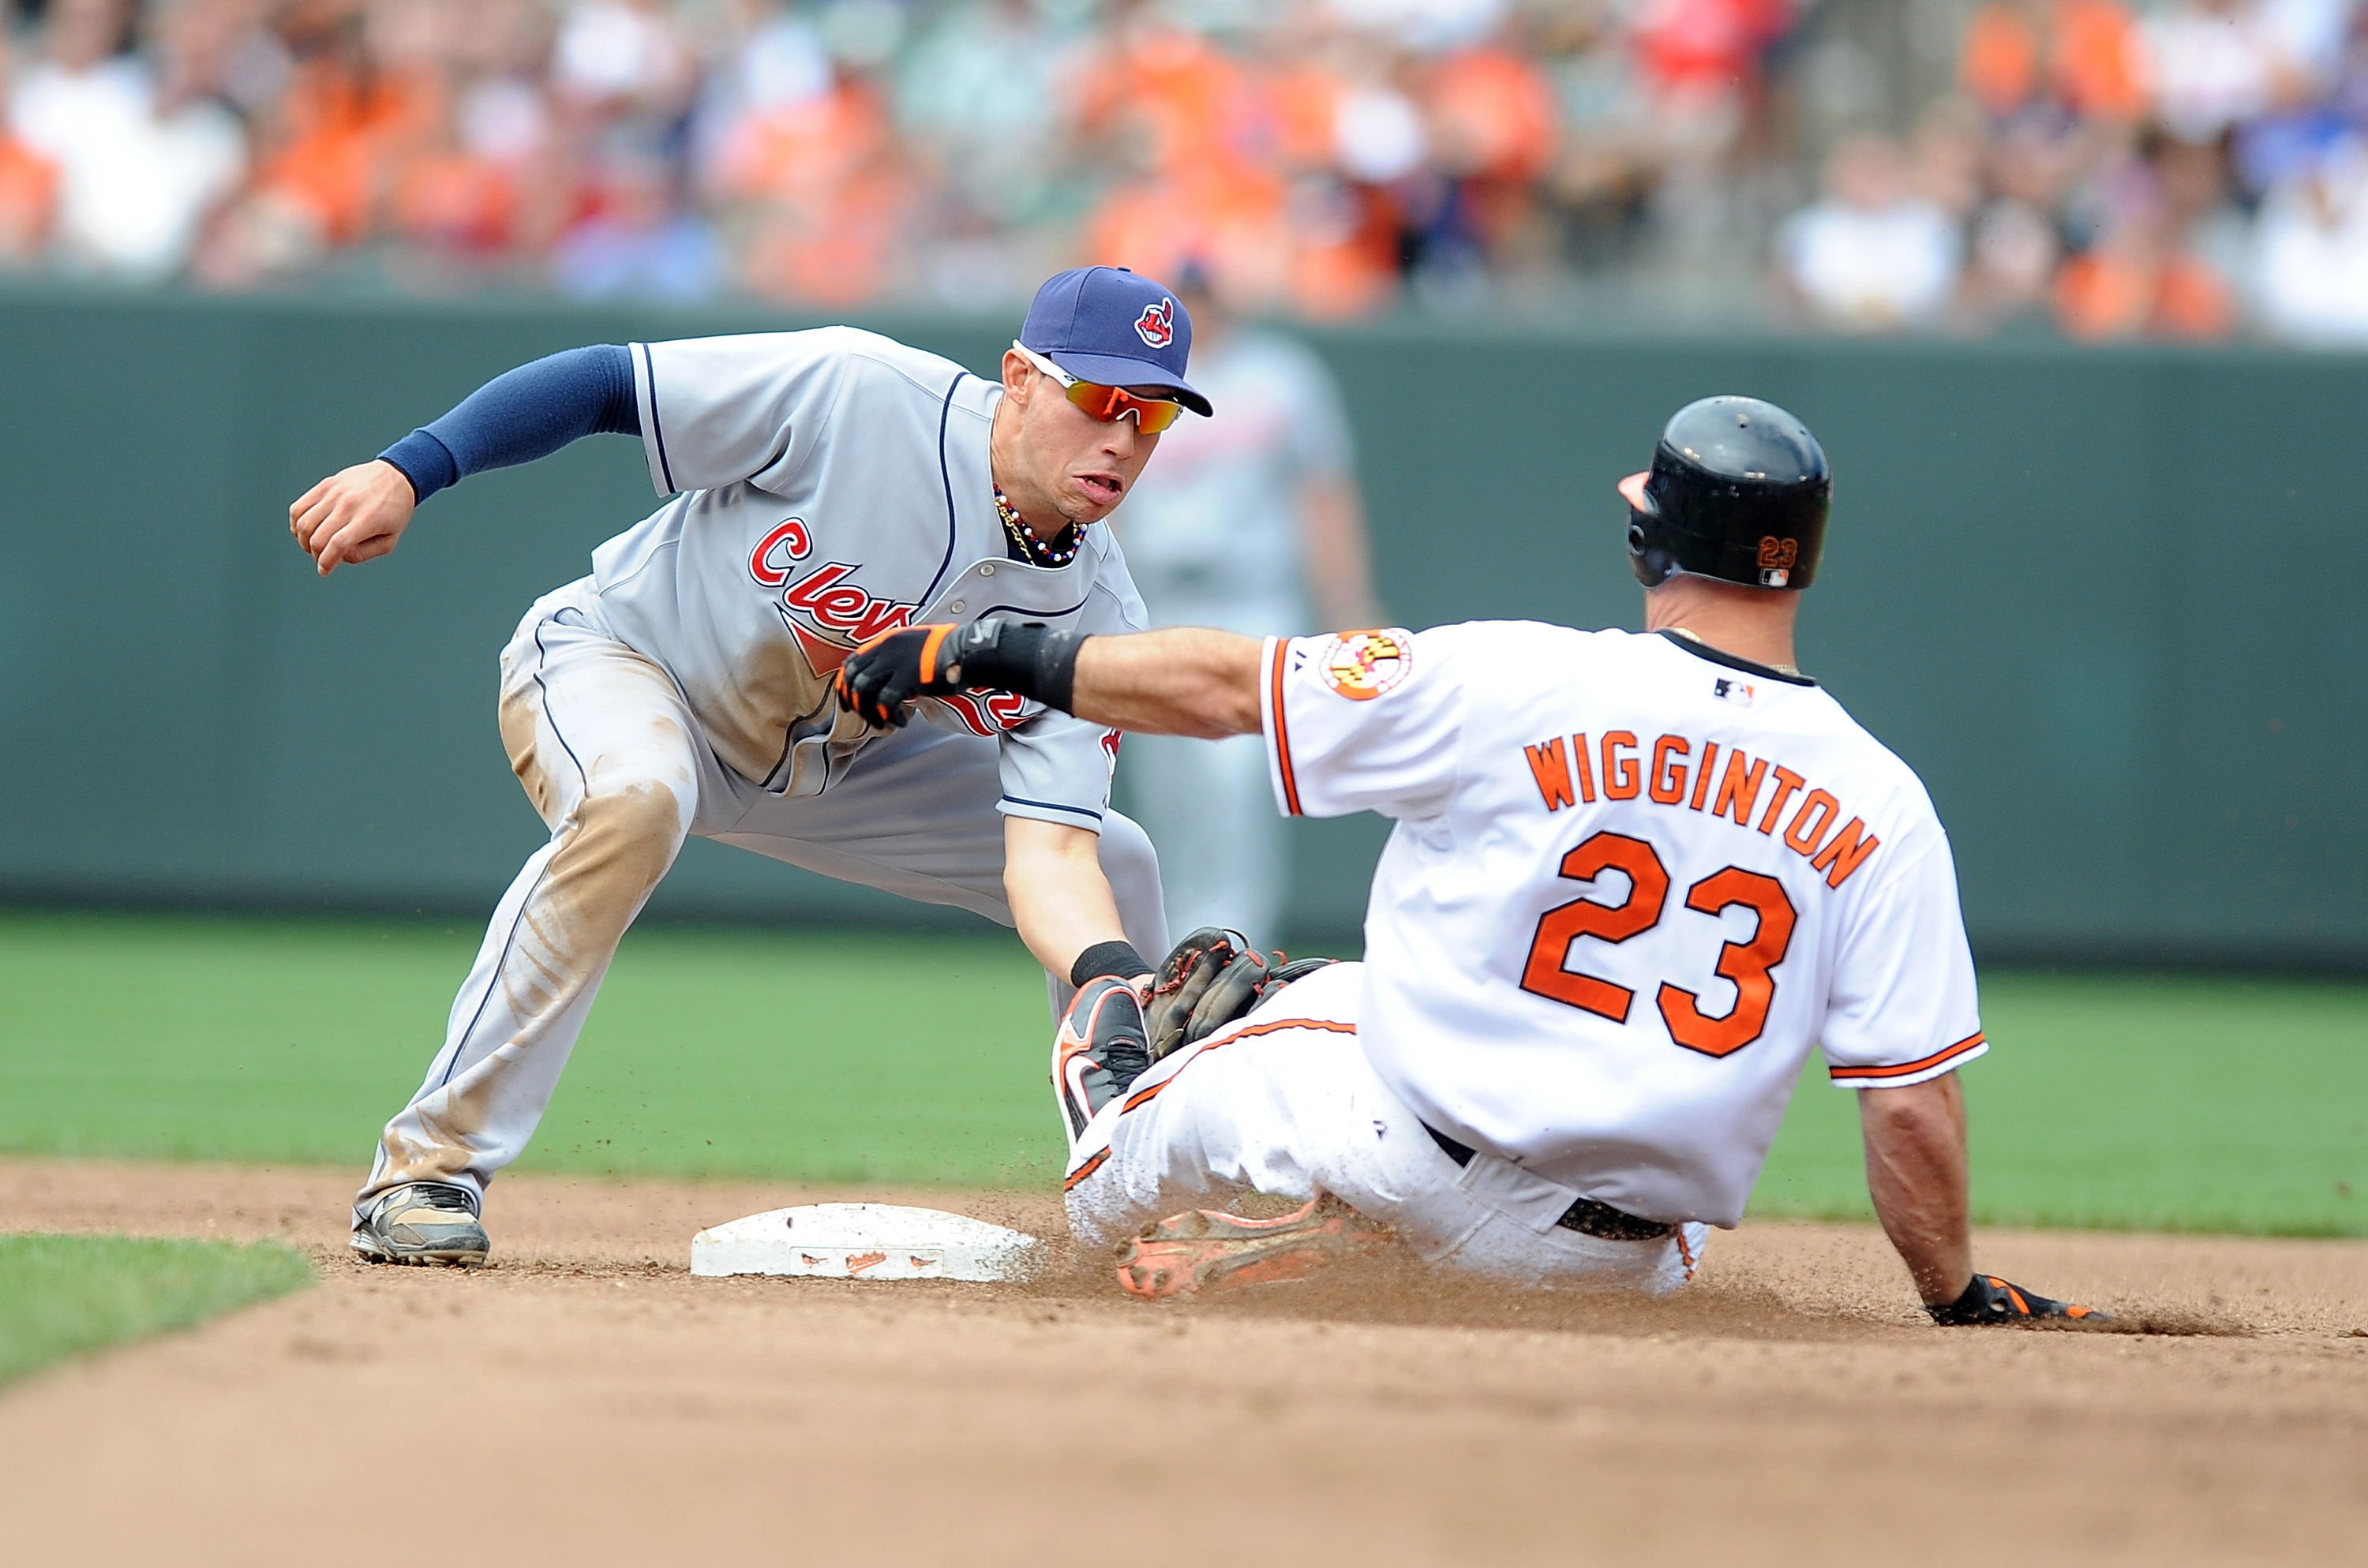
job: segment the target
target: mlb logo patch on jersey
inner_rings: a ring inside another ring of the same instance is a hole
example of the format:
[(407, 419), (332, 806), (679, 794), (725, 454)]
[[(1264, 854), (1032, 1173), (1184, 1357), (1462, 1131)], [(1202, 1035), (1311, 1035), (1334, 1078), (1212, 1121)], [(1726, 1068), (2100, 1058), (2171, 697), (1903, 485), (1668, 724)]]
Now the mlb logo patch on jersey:
[(1354, 701), (1371, 700), (1398, 687), (1411, 672), (1411, 637), (1403, 631), (1357, 631), (1334, 636), (1320, 656), (1322, 678), (1338, 695)]
[(1713, 683), (1713, 695), (1720, 699), (1748, 708), (1753, 705), (1756, 694), (1754, 687), (1750, 683), (1728, 677), (1717, 677)]

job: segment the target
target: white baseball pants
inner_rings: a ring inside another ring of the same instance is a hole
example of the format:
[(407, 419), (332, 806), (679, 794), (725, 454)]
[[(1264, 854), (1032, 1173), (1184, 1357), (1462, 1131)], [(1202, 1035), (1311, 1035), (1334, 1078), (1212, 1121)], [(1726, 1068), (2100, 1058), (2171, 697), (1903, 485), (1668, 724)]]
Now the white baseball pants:
[[(371, 1174), (356, 1200), (357, 1221), (375, 1195), (408, 1180), (450, 1181), (481, 1196), (492, 1176), (521, 1154), (545, 1110), (623, 935), (692, 833), (832, 876), (1013, 925), (1003, 888), (1003, 827), (996, 742), (915, 724), (865, 745), (844, 778), (822, 795), (793, 799), (768, 794), (718, 762), (670, 675), (609, 634), (588, 577), (545, 597), (529, 610), (501, 658), (500, 726), (513, 767), (552, 836), (526, 864), (498, 904), (421, 1089), (384, 1130)], [(1103, 821), (1099, 854), (1129, 940), (1146, 955), (1167, 949), (1156, 862), (1148, 839), (1129, 819), (1110, 812)], [(1069, 998), (1066, 976), (1048, 977), (1056, 1016)]]
[(1081, 1247), (1105, 1248), (1150, 1221), (1252, 1192), (1300, 1200), (1326, 1192), (1389, 1226), (1426, 1262), (1531, 1287), (1581, 1282), (1668, 1293), (1691, 1278), (1709, 1230), (1694, 1222), (1656, 1242), (1597, 1239), (1554, 1223), (1577, 1195), (1486, 1152), (1459, 1167), (1366, 1062), (1356, 1032), (1363, 965), (1345, 962), (1322, 970), (1273, 995), (1241, 1021), (1164, 1060), (1096, 1116), (1071, 1150), (1066, 1210)]

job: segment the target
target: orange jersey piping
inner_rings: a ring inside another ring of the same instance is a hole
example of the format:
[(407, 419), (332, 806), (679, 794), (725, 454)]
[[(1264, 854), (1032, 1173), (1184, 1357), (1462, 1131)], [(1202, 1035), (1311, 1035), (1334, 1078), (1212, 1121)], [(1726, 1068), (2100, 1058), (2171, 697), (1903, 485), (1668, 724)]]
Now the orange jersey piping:
[(1071, 1189), (1091, 1176), (1108, 1161), (1111, 1152), (1110, 1148), (1104, 1147), (1077, 1170), (1064, 1180), (1064, 1192)]
[[(1357, 1033), (1355, 1025), (1331, 1020), (1306, 1018), (1289, 1018), (1258, 1024), (1213, 1038), (1201, 1045), (1199, 1054), (1203, 1054), (1240, 1040), (1295, 1028), (1303, 1028), (1349, 1034)], [(1133, 1095), (1123, 1106), (1121, 1115), (1127, 1114), (1156, 1097), (1192, 1063), (1188, 1061), (1173, 1074), (1157, 1083)]]
[(1908, 1076), (1941, 1065), (1984, 1045), (1986, 1041), (1984, 1033), (1977, 1032), (1927, 1057), (1907, 1063), (1873, 1066), (1829, 1066), (1830, 1078), (1836, 1082), (1887, 1079)]
[(1295, 816), (1303, 813), (1295, 778), (1284, 708), (1284, 674), (1288, 638), (1276, 638), (1269, 674), (1273, 747), (1280, 777), (1282, 783), (1287, 813)]

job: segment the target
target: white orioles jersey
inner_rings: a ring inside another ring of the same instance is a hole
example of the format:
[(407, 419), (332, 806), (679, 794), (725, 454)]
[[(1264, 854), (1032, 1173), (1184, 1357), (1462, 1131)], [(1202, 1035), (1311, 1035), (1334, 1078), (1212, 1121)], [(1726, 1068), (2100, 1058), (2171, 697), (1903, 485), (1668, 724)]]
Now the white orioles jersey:
[(1369, 809), (1397, 820), (1371, 888), (1359, 1030), (1375, 1073), (1431, 1128), (1629, 1213), (1667, 1221), (1739, 1221), (1809, 1051), (1821, 1041), (1832, 1081), (1846, 1086), (1907, 1085), (1945, 1072), (1985, 1051), (1949, 845), (1919, 780), (1820, 688), (1668, 635), (1587, 632), (1535, 622), (1484, 622), (1267, 642), (1261, 700), (1273, 787), (1286, 813), (1327, 816)]
[[(1087, 632), (1140, 630), (1145, 614), (1108, 527), (1089, 528), (1072, 562), (1052, 570), (1009, 559), (993, 495), (988, 435), (1001, 388), (940, 358), (855, 328), (826, 329), (631, 345), (645, 453), (655, 488), (673, 498), (645, 520), (596, 549), (592, 561), (604, 614), (617, 635), (672, 674), (720, 760), (774, 794), (816, 795), (841, 778), (873, 733), (837, 705), (830, 680), (858, 642), (905, 625), (1016, 614)], [(916, 704), (931, 723), (1000, 740), (1002, 812), (1097, 829), (1107, 803), (1117, 734), (1008, 693), (977, 692)]]

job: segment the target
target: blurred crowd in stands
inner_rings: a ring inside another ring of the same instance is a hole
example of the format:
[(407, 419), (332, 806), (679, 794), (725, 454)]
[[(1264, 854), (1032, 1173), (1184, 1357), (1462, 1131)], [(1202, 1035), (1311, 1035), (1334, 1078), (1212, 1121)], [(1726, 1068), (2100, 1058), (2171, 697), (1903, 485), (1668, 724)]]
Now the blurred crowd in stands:
[(2368, 38), (2356, 0), (2166, 0), (2141, 11), (2111, 0), (1991, 0), (1972, 16), (1961, 38), (1955, 91), (1930, 107), (1906, 145), (1873, 134), (1846, 136), (1826, 160), (1822, 199), (1787, 218), (1774, 236), (1775, 267), (1803, 310), (1831, 323), (1984, 324), (2021, 315), (2046, 317), (2073, 337), (2218, 338), (2247, 328), (2306, 343), (2368, 343)]
[[(1235, 305), (1331, 320), (1417, 307), (1683, 309), (1705, 301), (1847, 329), (1988, 330), (2019, 322), (2082, 337), (2259, 335), (2368, 344), (2368, 17), (2360, 0), (16, 0), (0, 49), (0, 267), (229, 290), (280, 286), (525, 290), (679, 301), (740, 294), (828, 312), (875, 304), (1008, 305), (1055, 267), (1089, 258), (1170, 273), (1193, 261)], [(1914, 102), (1850, 86), (1884, 62), (1848, 32), (1889, 9), (1941, 60), (1935, 85)]]

